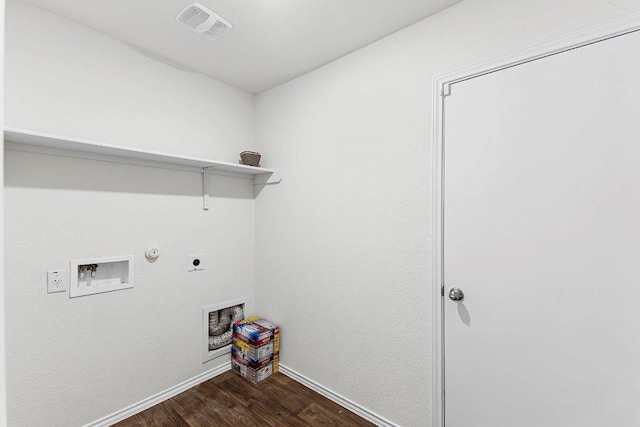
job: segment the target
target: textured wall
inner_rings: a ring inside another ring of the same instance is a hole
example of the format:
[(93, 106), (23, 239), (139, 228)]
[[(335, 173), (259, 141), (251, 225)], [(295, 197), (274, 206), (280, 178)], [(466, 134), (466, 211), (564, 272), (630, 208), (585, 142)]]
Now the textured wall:
[[(201, 310), (204, 306), (254, 294), (254, 190), (251, 180), (212, 176), (211, 211), (202, 211), (202, 178), (200, 174), (44, 155), (6, 151), (5, 173), (6, 263), (6, 303), (9, 425), (16, 427), (49, 426), (67, 427), (83, 425), (132, 404), (228, 361), (226, 356), (202, 365)], [(200, 75), (179, 70), (148, 58), (117, 41), (26, 4), (9, 1), (7, 12), (6, 125), (163, 151), (235, 161), (240, 151), (253, 148), (254, 97)], [(134, 289), (72, 299), (65, 293), (46, 295), (46, 270), (69, 267), (70, 259), (135, 254), (136, 280)], [(206, 271), (191, 273), (186, 271), (188, 253), (206, 253)], [(149, 264), (143, 256), (146, 246), (156, 243), (163, 252), (157, 262)]]
[(281, 363), (401, 426), (426, 426), (431, 418), (431, 243), (431, 160), (432, 80), (433, 76), (546, 41), (566, 33), (640, 8), (640, 1), (558, 0), (551, 1), (467, 0), (447, 10), (295, 80), (257, 96), (257, 142), (259, 151), (287, 177), (276, 191), (263, 191), (257, 202), (257, 300), (259, 312), (282, 327)]

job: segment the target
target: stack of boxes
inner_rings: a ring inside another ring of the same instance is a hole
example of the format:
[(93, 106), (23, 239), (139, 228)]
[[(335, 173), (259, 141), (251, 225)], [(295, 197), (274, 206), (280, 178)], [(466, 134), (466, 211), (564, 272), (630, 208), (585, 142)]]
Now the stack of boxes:
[(278, 371), (279, 351), (279, 328), (271, 323), (258, 317), (253, 317), (234, 323), (233, 328), (232, 368), (238, 373), (253, 383), (261, 381)]

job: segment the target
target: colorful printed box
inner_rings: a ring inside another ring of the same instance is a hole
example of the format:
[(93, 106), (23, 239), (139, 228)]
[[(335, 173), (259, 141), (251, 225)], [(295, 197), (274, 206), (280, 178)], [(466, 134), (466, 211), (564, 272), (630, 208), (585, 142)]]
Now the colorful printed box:
[(239, 339), (236, 339), (233, 344), (232, 352), (235, 358), (241, 361), (246, 361), (246, 364), (255, 364), (260, 362), (267, 358), (271, 357), (274, 353), (274, 340), (270, 340), (258, 346), (254, 346)]
[(232, 359), (232, 369), (245, 378), (251, 382), (255, 384), (267, 378), (273, 374), (273, 373), (278, 372), (278, 363), (275, 359), (260, 367), (256, 369), (250, 366), (241, 364)]
[(279, 361), (279, 354), (273, 354), (257, 363), (249, 363), (246, 359), (238, 358), (236, 354), (233, 354), (232, 359), (235, 363), (242, 365), (247, 366), (252, 369), (257, 370), (265, 366), (270, 363), (276, 364), (274, 365), (277, 366)]
[(232, 364), (233, 369), (251, 382), (256, 383), (268, 377), (273, 373), (278, 371), (279, 355), (279, 327), (265, 320), (258, 317), (252, 317), (235, 323), (233, 327)]
[(234, 322), (233, 331), (234, 338), (238, 338), (255, 345), (255, 343), (274, 337), (274, 335), (279, 334), (279, 328), (272, 323), (258, 317), (252, 317), (235, 323)]

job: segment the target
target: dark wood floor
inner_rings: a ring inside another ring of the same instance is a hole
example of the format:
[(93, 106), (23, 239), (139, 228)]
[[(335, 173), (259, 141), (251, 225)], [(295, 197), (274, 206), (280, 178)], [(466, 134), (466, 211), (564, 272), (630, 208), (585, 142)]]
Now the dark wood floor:
[(115, 425), (119, 427), (197, 427), (238, 426), (372, 426), (374, 425), (282, 374), (278, 373), (255, 385), (250, 383), (233, 372), (229, 371)]

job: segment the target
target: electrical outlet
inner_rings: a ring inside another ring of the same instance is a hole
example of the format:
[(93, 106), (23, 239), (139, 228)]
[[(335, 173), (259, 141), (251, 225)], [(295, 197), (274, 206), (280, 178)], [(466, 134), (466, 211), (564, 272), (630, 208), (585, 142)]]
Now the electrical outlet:
[(197, 271), (204, 270), (204, 254), (193, 254), (188, 256), (188, 271)]
[(67, 270), (49, 270), (47, 273), (47, 293), (66, 292), (67, 275), (66, 277)]

